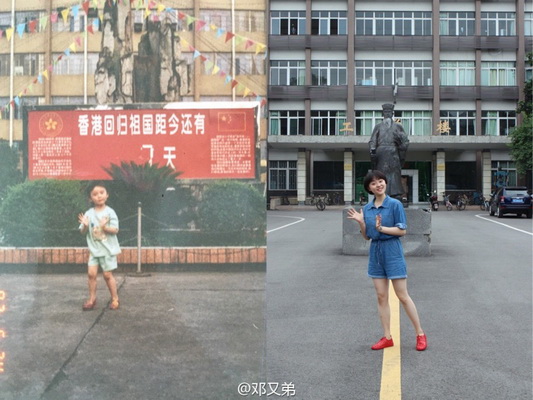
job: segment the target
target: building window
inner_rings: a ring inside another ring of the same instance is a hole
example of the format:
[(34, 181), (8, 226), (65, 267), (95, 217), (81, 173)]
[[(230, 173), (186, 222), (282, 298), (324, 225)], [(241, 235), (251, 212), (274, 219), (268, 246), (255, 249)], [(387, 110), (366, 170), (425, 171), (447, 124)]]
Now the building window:
[(20, 75), (37, 75), (39, 71), (44, 70), (44, 62), (42, 54), (27, 53), (25, 54), (15, 54), (14, 57), (15, 66), (14, 67), (14, 72), (15, 76)]
[(372, 85), (385, 86), (397, 84), (401, 86), (432, 86), (432, 80), (431, 61), (355, 61), (355, 73), (356, 85)]
[[(39, 20), (40, 18), (45, 15), (44, 12), (34, 11), (24, 11), (20, 12), (15, 12), (15, 28), (20, 24), (26, 24), (25, 28), (25, 32), (30, 32), (29, 25), (28, 23), (33, 20), (36, 21), (36, 25), (35, 29), (38, 30)], [(1, 23), (3, 26), (3, 21)], [(9, 23), (10, 25), (10, 20)]]
[(459, 136), (460, 135), (475, 135), (475, 111), (440, 111), (440, 117), (439, 132), (443, 135)]
[(272, 60), (270, 63), (270, 85), (277, 86), (290, 86), (305, 85), (305, 61), (286, 61)]
[(345, 127), (346, 119), (346, 111), (311, 111), (311, 122), (312, 128), (311, 134), (321, 136), (336, 136), (341, 134), (341, 130)]
[(516, 86), (516, 69), (515, 62), (482, 62), (481, 69), (481, 85), (486, 86)]
[(432, 113), (429, 111), (400, 111), (398, 110), (394, 112), (394, 120), (399, 123), (403, 126), (404, 130), (408, 135), (421, 136), (432, 136)]
[(475, 86), (475, 62), (471, 61), (442, 61), (440, 68), (440, 84), (443, 86)]
[[(66, 21), (63, 19), (62, 12), (64, 8), (57, 8), (58, 17), (56, 22), (52, 24), (52, 32), (81, 32), (85, 30), (84, 21), (85, 16), (83, 10), (80, 10), (75, 16), (72, 11), (69, 12), (68, 17)], [(92, 23), (93, 19), (91, 19), (87, 22), (90, 24)]]
[(525, 36), (533, 36), (533, 12), (526, 12), (524, 15), (524, 24), (525, 30), (524, 28), (525, 34)]
[(356, 35), (379, 36), (389, 36), (393, 35), (412, 36), (427, 36), (432, 35), (431, 28), (431, 12), (418, 12), (402, 11), (394, 12), (372, 11), (358, 11), (355, 16), (356, 22)]
[(381, 111), (355, 111), (355, 135), (371, 136), (374, 126), (379, 123), (383, 120), (383, 116)]
[(272, 11), (270, 15), (270, 33), (273, 35), (304, 35), (306, 31), (306, 15), (305, 11)]
[(305, 135), (305, 111), (294, 110), (292, 111), (270, 111), (269, 116), (269, 135)]
[(481, 34), (484, 36), (512, 36), (516, 35), (516, 16), (514, 12), (481, 12)]
[(447, 36), (473, 36), (475, 33), (475, 12), (440, 12), (440, 35)]
[(235, 75), (265, 75), (265, 62), (264, 55), (259, 54), (247, 53), (237, 53), (235, 60)]
[[(55, 65), (54, 70), (55, 75), (83, 75), (84, 71), (85, 58), (83, 54), (77, 54), (71, 53), (68, 57), (64, 57)], [(87, 58), (87, 70), (89, 74), (93, 74), (96, 72), (97, 64), (100, 56), (96, 53), (88, 53)], [(61, 54), (55, 53), (53, 57), (56, 61)]]
[(511, 161), (491, 161), (492, 172), (491, 181), (491, 186), (494, 190), (500, 187), (505, 186), (513, 186), (517, 185), (517, 173), (515, 163)]
[[(208, 61), (210, 61), (215, 65), (219, 67), (221, 71), (223, 71), (229, 74), (231, 70), (231, 53), (226, 53), (220, 52), (210, 53), (206, 52), (201, 54), (206, 57)], [(213, 71), (213, 67), (209, 69), (204, 68), (207, 66), (207, 61), (203, 63), (203, 67), (199, 70), (205, 75), (212, 75)], [(192, 61), (186, 61), (189, 65)], [(188, 53), (182, 53), (182, 57), (183, 56)]]
[(269, 161), (269, 190), (297, 190), (297, 161)]
[(311, 63), (312, 85), (328, 86), (337, 85), (347, 85), (347, 76), (346, 61), (332, 61), (326, 60), (324, 61), (312, 61)]
[(9, 12), (0, 12), (0, 29), (3, 31), (11, 27), (11, 13)]
[(347, 13), (344, 11), (312, 11), (311, 32), (312, 35), (347, 35)]
[[(199, 13), (199, 19), (205, 21), (209, 21), (209, 23), (214, 25), (226, 31), (233, 31), (232, 25), (231, 10), (216, 10), (202, 9)], [(182, 24), (179, 30), (194, 30), (195, 23), (188, 25), (186, 23), (187, 18), (181, 20)], [(192, 10), (187, 14), (192, 15), (193, 11)], [(205, 27), (209, 28), (209, 24)]]
[(265, 22), (264, 24), (265, 15), (263, 11), (242, 10), (244, 11), (235, 11), (235, 32), (265, 32)]
[(508, 136), (514, 129), (516, 125), (516, 111), (482, 111), (482, 135), (491, 136)]

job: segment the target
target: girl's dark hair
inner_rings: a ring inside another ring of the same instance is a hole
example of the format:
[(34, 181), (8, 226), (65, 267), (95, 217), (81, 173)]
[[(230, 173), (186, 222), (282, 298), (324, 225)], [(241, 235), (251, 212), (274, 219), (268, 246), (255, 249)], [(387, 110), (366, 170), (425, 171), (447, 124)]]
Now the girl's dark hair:
[(99, 186), (105, 188), (108, 192), (107, 185), (104, 181), (92, 181), (88, 183), (86, 187), (86, 194), (90, 199), (91, 193), (95, 187)]
[(373, 194), (369, 189), (369, 184), (373, 181), (383, 179), (387, 184), (387, 179), (385, 174), (382, 172), (378, 170), (374, 170), (369, 172), (368, 172), (363, 181), (364, 188), (368, 193)]

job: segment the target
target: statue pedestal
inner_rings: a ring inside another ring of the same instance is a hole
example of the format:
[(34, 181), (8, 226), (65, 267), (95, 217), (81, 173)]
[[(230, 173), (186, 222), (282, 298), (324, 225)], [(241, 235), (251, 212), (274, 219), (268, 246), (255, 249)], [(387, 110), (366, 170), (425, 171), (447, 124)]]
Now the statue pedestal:
[[(401, 238), (405, 256), (431, 256), (431, 212), (426, 208), (417, 208), (413, 206), (405, 209), (407, 223), (407, 234)], [(342, 246), (343, 254), (348, 255), (368, 255), (370, 245), (370, 241), (365, 240), (359, 231), (359, 223), (347, 218), (347, 210), (352, 207), (348, 207), (343, 210), (343, 231)]]

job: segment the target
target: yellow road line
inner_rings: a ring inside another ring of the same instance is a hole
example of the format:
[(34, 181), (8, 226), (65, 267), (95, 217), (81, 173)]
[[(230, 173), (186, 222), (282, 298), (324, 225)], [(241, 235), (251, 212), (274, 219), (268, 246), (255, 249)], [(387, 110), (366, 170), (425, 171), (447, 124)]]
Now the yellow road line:
[(400, 312), (399, 301), (394, 291), (392, 283), (389, 280), (389, 299), (391, 315), (391, 334), (394, 341), (394, 346), (384, 349), (381, 380), (380, 400), (401, 400), (401, 356), (400, 323)]

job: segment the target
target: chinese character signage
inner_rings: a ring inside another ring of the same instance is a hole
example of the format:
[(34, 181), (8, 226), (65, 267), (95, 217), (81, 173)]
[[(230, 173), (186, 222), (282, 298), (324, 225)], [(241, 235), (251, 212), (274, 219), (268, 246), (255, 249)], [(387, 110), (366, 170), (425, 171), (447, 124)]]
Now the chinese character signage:
[(28, 112), (27, 128), (28, 146), (28, 179), (50, 178), (61, 179), (110, 179), (104, 169), (112, 164), (119, 164), (123, 161), (166, 165), (182, 173), (179, 178), (188, 179), (238, 178), (248, 179), (256, 177), (255, 153), (257, 132), (257, 110), (253, 102), (241, 107), (217, 108), (216, 103), (189, 103), (172, 103), (179, 108), (141, 109), (75, 109), (71, 110), (46, 108), (40, 111), (38, 107)]

